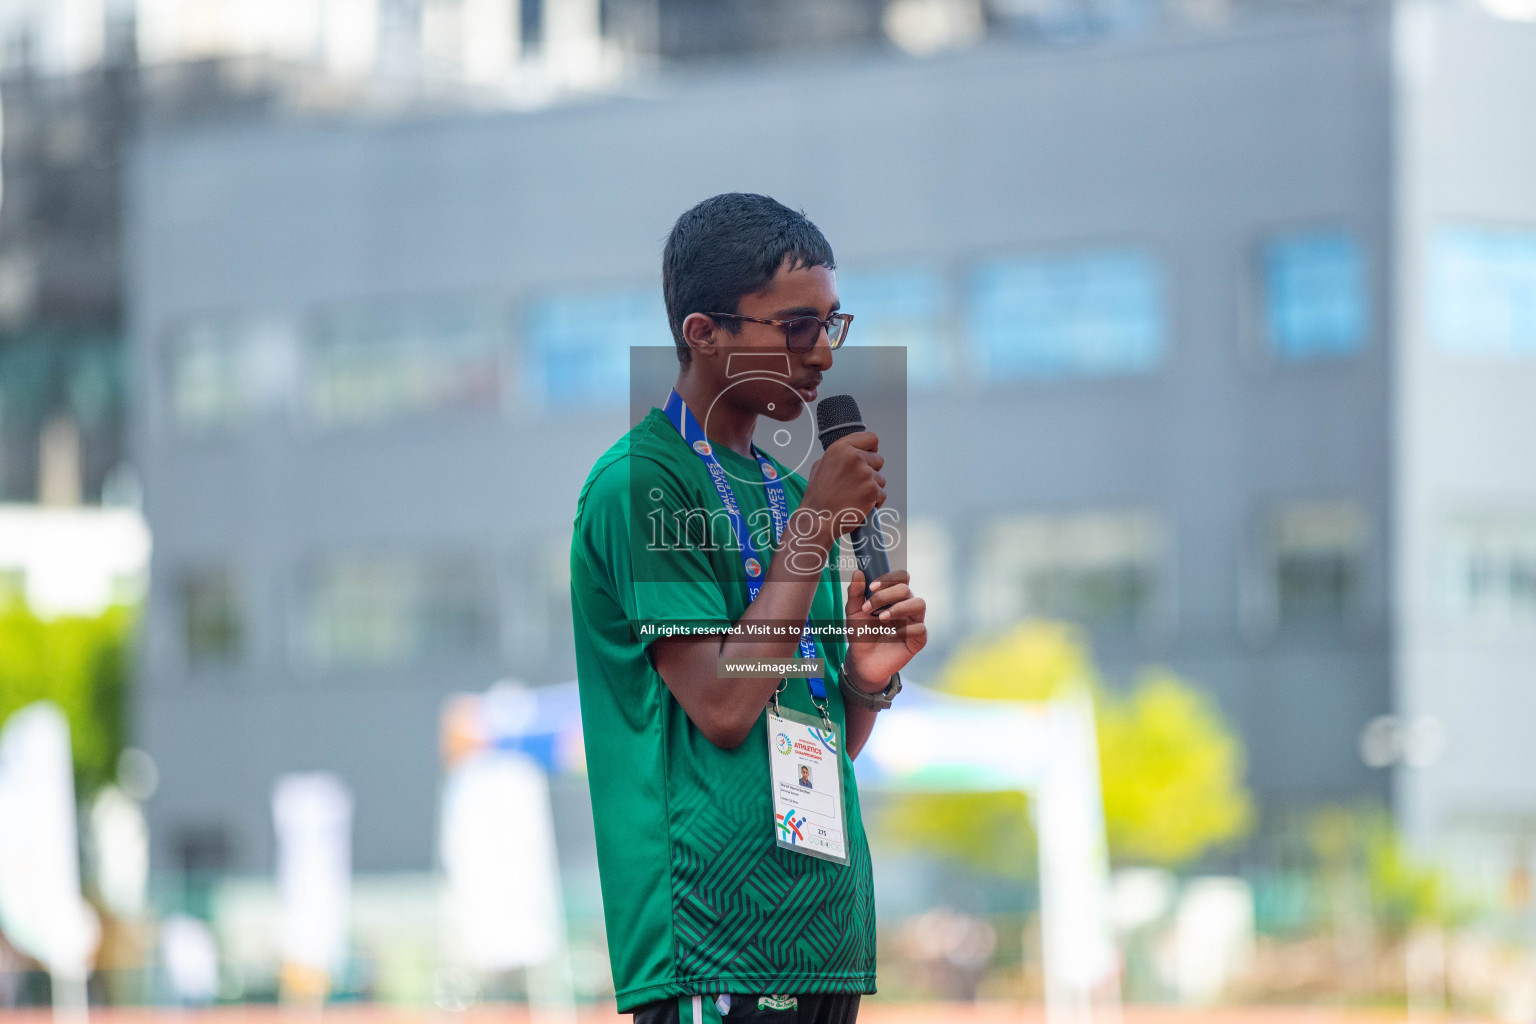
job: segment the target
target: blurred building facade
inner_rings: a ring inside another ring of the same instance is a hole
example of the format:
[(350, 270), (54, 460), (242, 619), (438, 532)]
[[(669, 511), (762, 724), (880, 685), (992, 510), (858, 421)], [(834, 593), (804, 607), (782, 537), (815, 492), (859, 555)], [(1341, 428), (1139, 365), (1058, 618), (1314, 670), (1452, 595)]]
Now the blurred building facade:
[(20, 79), (0, 82), (4, 105), (3, 196), (0, 200), (0, 502), (37, 502), (56, 506), (119, 500), (133, 486), (124, 462), (120, 159), (125, 135), (115, 71), (103, 70), (67, 80)]
[(122, 153), (143, 128), (271, 118), (317, 111), (394, 111), (430, 106), (537, 104), (567, 89), (591, 88), (628, 70), (623, 47), (602, 37), (596, 1), (521, 5), (514, 0), (400, 0), (3, 0), (0, 4), (0, 95), (4, 102), (3, 200), (0, 204), (0, 501), (60, 505), (132, 502), (137, 475), (124, 453), (121, 228)]
[(843, 307), (857, 316), (852, 343), (909, 346), (911, 568), (931, 602), (935, 644), (911, 674), (928, 678), (958, 641), (1032, 615), (1083, 622), (1111, 680), (1166, 663), (1207, 687), (1243, 733), (1252, 785), (1268, 813), (1390, 794), (1414, 835), (1511, 854), (1536, 812), (1536, 773), (1519, 757), (1536, 630), (1536, 433), (1529, 397), (1536, 378), (1536, 146), (1521, 108), (1536, 89), (1536, 30), (1464, 12), (1408, 6), (1322, 11), (1048, 51), (1002, 40), (927, 59), (868, 53), (657, 78), (645, 95), (517, 113), (326, 125), (264, 124), (152, 135), (137, 151), (128, 182), (134, 444), (155, 539), (135, 738), (160, 762), (162, 785), (150, 808), (158, 863), (262, 869), (271, 859), (267, 796), (280, 771), (329, 768), (354, 786), (359, 869), (425, 868), (431, 861), (441, 700), (508, 675), (543, 684), (573, 673), (565, 563), (574, 499), (591, 461), (627, 427), (627, 346), (670, 343), (659, 293), (659, 248), (675, 215), (707, 194), (757, 190), (807, 210), (836, 246)]
[(898, 20), (890, 36), (876, 0), (796, 0), (775, 5), (657, 0), (0, 0), (0, 88), (5, 114), (0, 160), (5, 200), (0, 205), (0, 502), (119, 504), (136, 492), (136, 473), (124, 454), (120, 160), (126, 144), (144, 127), (327, 114), (368, 115), (422, 109), (539, 107), (573, 94), (628, 88), (659, 61), (684, 62), (752, 51), (808, 49), (917, 40), (920, 47), (968, 42), (976, 33), (950, 31), (943, 16)]

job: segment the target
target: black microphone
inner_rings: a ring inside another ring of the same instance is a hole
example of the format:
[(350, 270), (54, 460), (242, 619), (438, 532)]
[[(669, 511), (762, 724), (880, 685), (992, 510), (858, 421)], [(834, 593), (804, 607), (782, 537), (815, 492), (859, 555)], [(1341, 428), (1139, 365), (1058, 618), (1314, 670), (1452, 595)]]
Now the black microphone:
[[(818, 434), (824, 451), (840, 438), (866, 429), (856, 401), (851, 395), (834, 395), (822, 399), (817, 405), (817, 422)], [(849, 534), (858, 567), (863, 572), (866, 586), (889, 572), (889, 562), (883, 539), (876, 520), (877, 509)]]

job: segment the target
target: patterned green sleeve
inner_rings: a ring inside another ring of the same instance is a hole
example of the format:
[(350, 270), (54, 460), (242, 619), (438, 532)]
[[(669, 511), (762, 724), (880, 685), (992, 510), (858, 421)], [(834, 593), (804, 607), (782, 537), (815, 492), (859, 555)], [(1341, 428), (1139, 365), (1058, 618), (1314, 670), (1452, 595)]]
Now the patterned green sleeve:
[(577, 527), (583, 555), (626, 614), (636, 639), (645, 644), (675, 633), (680, 625), (692, 632), (729, 629), (732, 622), (717, 571), (707, 551), (677, 535), (674, 524), (686, 521), (692, 504), (685, 485), (667, 468), (645, 457), (632, 456), (616, 461), (597, 478), (586, 495)]

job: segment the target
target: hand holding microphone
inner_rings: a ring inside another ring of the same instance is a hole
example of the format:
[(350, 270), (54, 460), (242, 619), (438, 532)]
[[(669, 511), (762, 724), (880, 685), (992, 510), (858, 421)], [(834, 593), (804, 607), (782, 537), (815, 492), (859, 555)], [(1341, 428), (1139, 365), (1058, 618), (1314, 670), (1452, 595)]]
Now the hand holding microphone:
[(830, 506), (817, 504), (811, 507), (830, 508), (834, 518), (832, 538), (849, 535), (858, 566), (867, 581), (877, 580), (889, 572), (889, 562), (874, 511), (886, 501), (886, 478), (879, 473), (885, 460), (878, 452), (878, 437), (865, 428), (857, 403), (851, 395), (835, 395), (822, 400), (817, 407), (817, 430), (825, 453), (812, 469), (804, 504), (812, 505), (812, 489), (816, 484), (818, 475), (832, 475), (834, 488), (841, 484), (844, 492), (834, 494), (843, 500)]
[(814, 532), (826, 548), (864, 523), (872, 510), (884, 502), (886, 479), (880, 472), (885, 460), (877, 451), (878, 437), (860, 426), (851, 431), (846, 431), (837, 438), (843, 443), (829, 445), (824, 436), (824, 455), (813, 464), (807, 478), (807, 487), (800, 508), (814, 517), (814, 526), (804, 522), (801, 532), (807, 534)]
[(866, 429), (856, 402), (850, 395), (826, 397), (817, 408), (817, 425), (825, 456), (811, 470), (804, 504), (811, 504), (818, 476), (831, 477), (827, 489), (845, 501), (831, 506), (834, 518), (832, 537), (848, 534), (858, 567), (849, 585), (844, 621), (855, 626), (883, 624), (902, 627), (900, 642), (879, 642), (866, 633), (850, 640), (846, 662), (839, 681), (847, 687), (844, 697), (875, 711), (887, 706), (900, 687), (899, 672), (926, 644), (925, 602), (912, 592), (907, 572), (892, 573), (875, 512), (884, 504), (886, 479), (879, 472), (885, 461), (878, 453), (878, 437)]

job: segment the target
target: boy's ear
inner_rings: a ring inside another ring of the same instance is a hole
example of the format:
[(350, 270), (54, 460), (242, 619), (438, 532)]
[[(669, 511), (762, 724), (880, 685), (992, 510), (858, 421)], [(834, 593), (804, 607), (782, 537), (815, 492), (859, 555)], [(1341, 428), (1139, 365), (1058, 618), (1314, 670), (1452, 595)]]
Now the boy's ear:
[(713, 356), (717, 349), (715, 336), (718, 329), (716, 322), (704, 314), (695, 312), (688, 315), (682, 325), (683, 339), (695, 356)]

